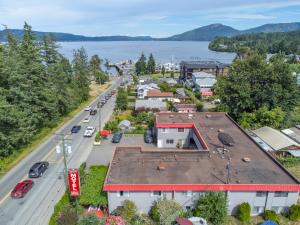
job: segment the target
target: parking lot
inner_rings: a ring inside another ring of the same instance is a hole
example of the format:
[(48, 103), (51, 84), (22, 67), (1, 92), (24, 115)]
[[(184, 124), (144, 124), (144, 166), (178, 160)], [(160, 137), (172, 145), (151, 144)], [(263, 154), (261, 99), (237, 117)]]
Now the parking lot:
[(150, 149), (154, 147), (154, 145), (152, 144), (148, 144), (144, 142), (144, 135), (136, 134), (124, 134), (120, 142), (121, 143), (115, 144), (111, 142), (112, 135), (107, 138), (109, 139), (102, 139), (101, 141), (101, 145), (97, 146), (93, 146), (93, 149), (89, 156), (87, 160), (87, 164), (88, 166), (95, 165), (107, 165), (110, 161), (112, 158), (113, 153), (117, 145), (118, 146), (141, 146), (145, 149)]

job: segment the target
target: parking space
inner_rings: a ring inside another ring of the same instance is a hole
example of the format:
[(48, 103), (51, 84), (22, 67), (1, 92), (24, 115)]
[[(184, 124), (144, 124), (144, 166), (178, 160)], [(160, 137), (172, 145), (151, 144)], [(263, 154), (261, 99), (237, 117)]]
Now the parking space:
[(120, 143), (116, 144), (112, 143), (111, 140), (112, 136), (109, 136), (108, 139), (102, 139), (101, 141), (101, 145), (97, 146), (93, 146), (93, 149), (89, 156), (87, 160), (87, 164), (88, 166), (95, 165), (108, 165), (112, 158), (114, 150), (115, 150), (116, 146), (141, 146), (145, 149), (150, 149), (155, 147), (154, 144), (148, 144), (144, 142), (144, 135), (136, 134), (129, 134), (127, 135), (123, 135), (122, 139), (121, 139)]

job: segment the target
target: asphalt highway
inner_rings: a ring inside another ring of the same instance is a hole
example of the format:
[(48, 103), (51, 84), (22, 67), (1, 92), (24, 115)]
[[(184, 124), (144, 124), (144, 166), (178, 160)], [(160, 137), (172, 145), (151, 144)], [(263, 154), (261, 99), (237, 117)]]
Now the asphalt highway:
[[(82, 162), (86, 160), (93, 147), (94, 136), (90, 138), (82, 136), (87, 126), (95, 126), (99, 131), (99, 108), (98, 113), (90, 118), (89, 123), (82, 123), (83, 119), (89, 115), (89, 112), (83, 110), (75, 116), (37, 148), (17, 165), (1, 178), (0, 183), (0, 225), (41, 225), (47, 224), (53, 212), (55, 203), (63, 196), (65, 189), (65, 185), (63, 173), (64, 167), (62, 153), (58, 154), (55, 147), (61, 142), (57, 133), (65, 134), (67, 141), (72, 147), (72, 153), (68, 154), (67, 160), (68, 168), (78, 168)], [(26, 194), (24, 198), (18, 199), (12, 199), (9, 194), (16, 184), (22, 180), (27, 179), (28, 172), (30, 168), (34, 163), (41, 161), (47, 161), (51, 164), (48, 169), (41, 178), (31, 179), (35, 182), (33, 188)], [(114, 109), (115, 101), (115, 97), (113, 95), (101, 109), (101, 126), (103, 127), (105, 122), (108, 121)], [(96, 109), (98, 100), (103, 98), (106, 94), (120, 85), (122, 79), (118, 79), (113, 83), (111, 87), (104, 92), (89, 105)], [(82, 125), (81, 130), (75, 134), (71, 134), (70, 131), (73, 125)]]

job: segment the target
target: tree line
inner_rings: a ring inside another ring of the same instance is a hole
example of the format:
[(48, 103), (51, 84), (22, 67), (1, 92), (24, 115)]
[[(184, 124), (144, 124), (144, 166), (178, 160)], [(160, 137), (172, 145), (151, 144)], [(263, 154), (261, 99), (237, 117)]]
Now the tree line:
[(151, 52), (148, 61), (144, 54), (145, 53), (142, 53), (138, 61), (136, 62), (135, 67), (135, 71), (137, 75), (151, 74), (155, 73), (155, 69), (156, 65), (155, 60)]
[(248, 47), (256, 50), (261, 53), (273, 53), (273, 54), (277, 53), (282, 52), (286, 54), (300, 54), (300, 31), (293, 31), (289, 32), (280, 33), (282, 32), (270, 33), (265, 33), (243, 34), (231, 37), (217, 37), (212, 41), (210, 42), (209, 47), (210, 50), (218, 51), (231, 52), (237, 52), (239, 48), (244, 47)]
[(80, 103), (88, 100), (89, 96), (91, 76), (97, 77), (100, 83), (108, 78), (99, 78), (98, 74), (102, 72), (100, 68), (100, 59), (94, 56), (89, 63), (87, 54), (84, 48), (74, 50), (73, 59), (71, 62), (57, 51), (59, 47), (51, 35), (45, 35), (41, 41), (37, 41), (31, 27), (25, 22), (23, 39), (19, 40), (10, 33), (7, 33), (7, 42), (0, 45), (0, 158), (6, 157), (17, 151), (23, 146), (29, 143), (32, 139), (42, 128), (55, 126), (59, 118), (66, 115), (71, 111), (78, 107)]

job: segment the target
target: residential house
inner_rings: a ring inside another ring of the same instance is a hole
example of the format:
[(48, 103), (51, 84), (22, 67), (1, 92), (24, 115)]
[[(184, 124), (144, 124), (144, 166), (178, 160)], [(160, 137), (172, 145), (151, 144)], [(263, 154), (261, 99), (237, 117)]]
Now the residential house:
[(135, 105), (135, 110), (143, 109), (153, 111), (166, 111), (167, 109), (167, 103), (159, 100), (136, 100)]
[(173, 93), (171, 92), (162, 92), (159, 90), (157, 90), (153, 89), (148, 91), (146, 97), (144, 98), (153, 100), (168, 101), (173, 101), (174, 97)]
[(142, 99), (144, 99), (146, 96), (149, 90), (153, 90), (154, 89), (159, 90), (159, 88), (157, 84), (153, 83), (148, 83), (150, 84), (141, 84), (137, 85), (137, 98)]
[[(273, 210), (277, 213), (285, 212), (289, 206), (297, 203), (300, 189), (299, 181), (291, 174), (276, 160), (267, 152), (262, 149), (225, 113), (209, 112), (198, 113), (157, 113), (154, 129), (157, 139), (158, 148), (146, 149), (139, 147), (117, 147), (115, 151), (102, 189), (107, 192), (109, 212), (122, 205), (123, 201), (127, 199), (133, 201), (141, 213), (148, 213), (154, 201), (161, 198), (172, 199), (188, 209), (194, 206), (200, 195), (210, 191), (225, 191), (228, 201), (228, 214), (236, 214), (238, 206), (245, 201), (251, 205), (251, 215), (257, 215), (266, 210)], [(183, 148), (175, 145), (180, 141), (197, 146), (193, 149)], [(232, 141), (226, 148), (220, 134), (231, 137)]]
[(213, 93), (211, 89), (216, 82), (217, 82), (216, 77), (217, 76), (208, 73), (202, 72), (197, 72), (192, 74), (192, 78), (194, 86), (194, 89), (195, 87), (196, 91), (200, 91), (202, 97), (208, 97), (213, 95)]
[(228, 71), (230, 64), (220, 63), (222, 62), (216, 61), (182, 61), (180, 64), (180, 79), (183, 80), (191, 79), (193, 73), (198, 72), (206, 72), (212, 74), (216, 76), (222, 75), (226, 75)]
[(292, 155), (296, 157), (300, 157), (300, 144), (299, 144), (279, 131), (270, 127), (266, 126), (252, 131), (254, 133), (264, 142), (272, 148), (275, 154), (283, 155), (284, 156), (288, 155)]
[(165, 82), (170, 86), (172, 87), (176, 85), (177, 84), (179, 83), (173, 78), (161, 78), (160, 80), (161, 82)]
[(195, 104), (175, 104), (174, 107), (174, 111), (180, 113), (195, 113), (197, 110), (197, 108)]

